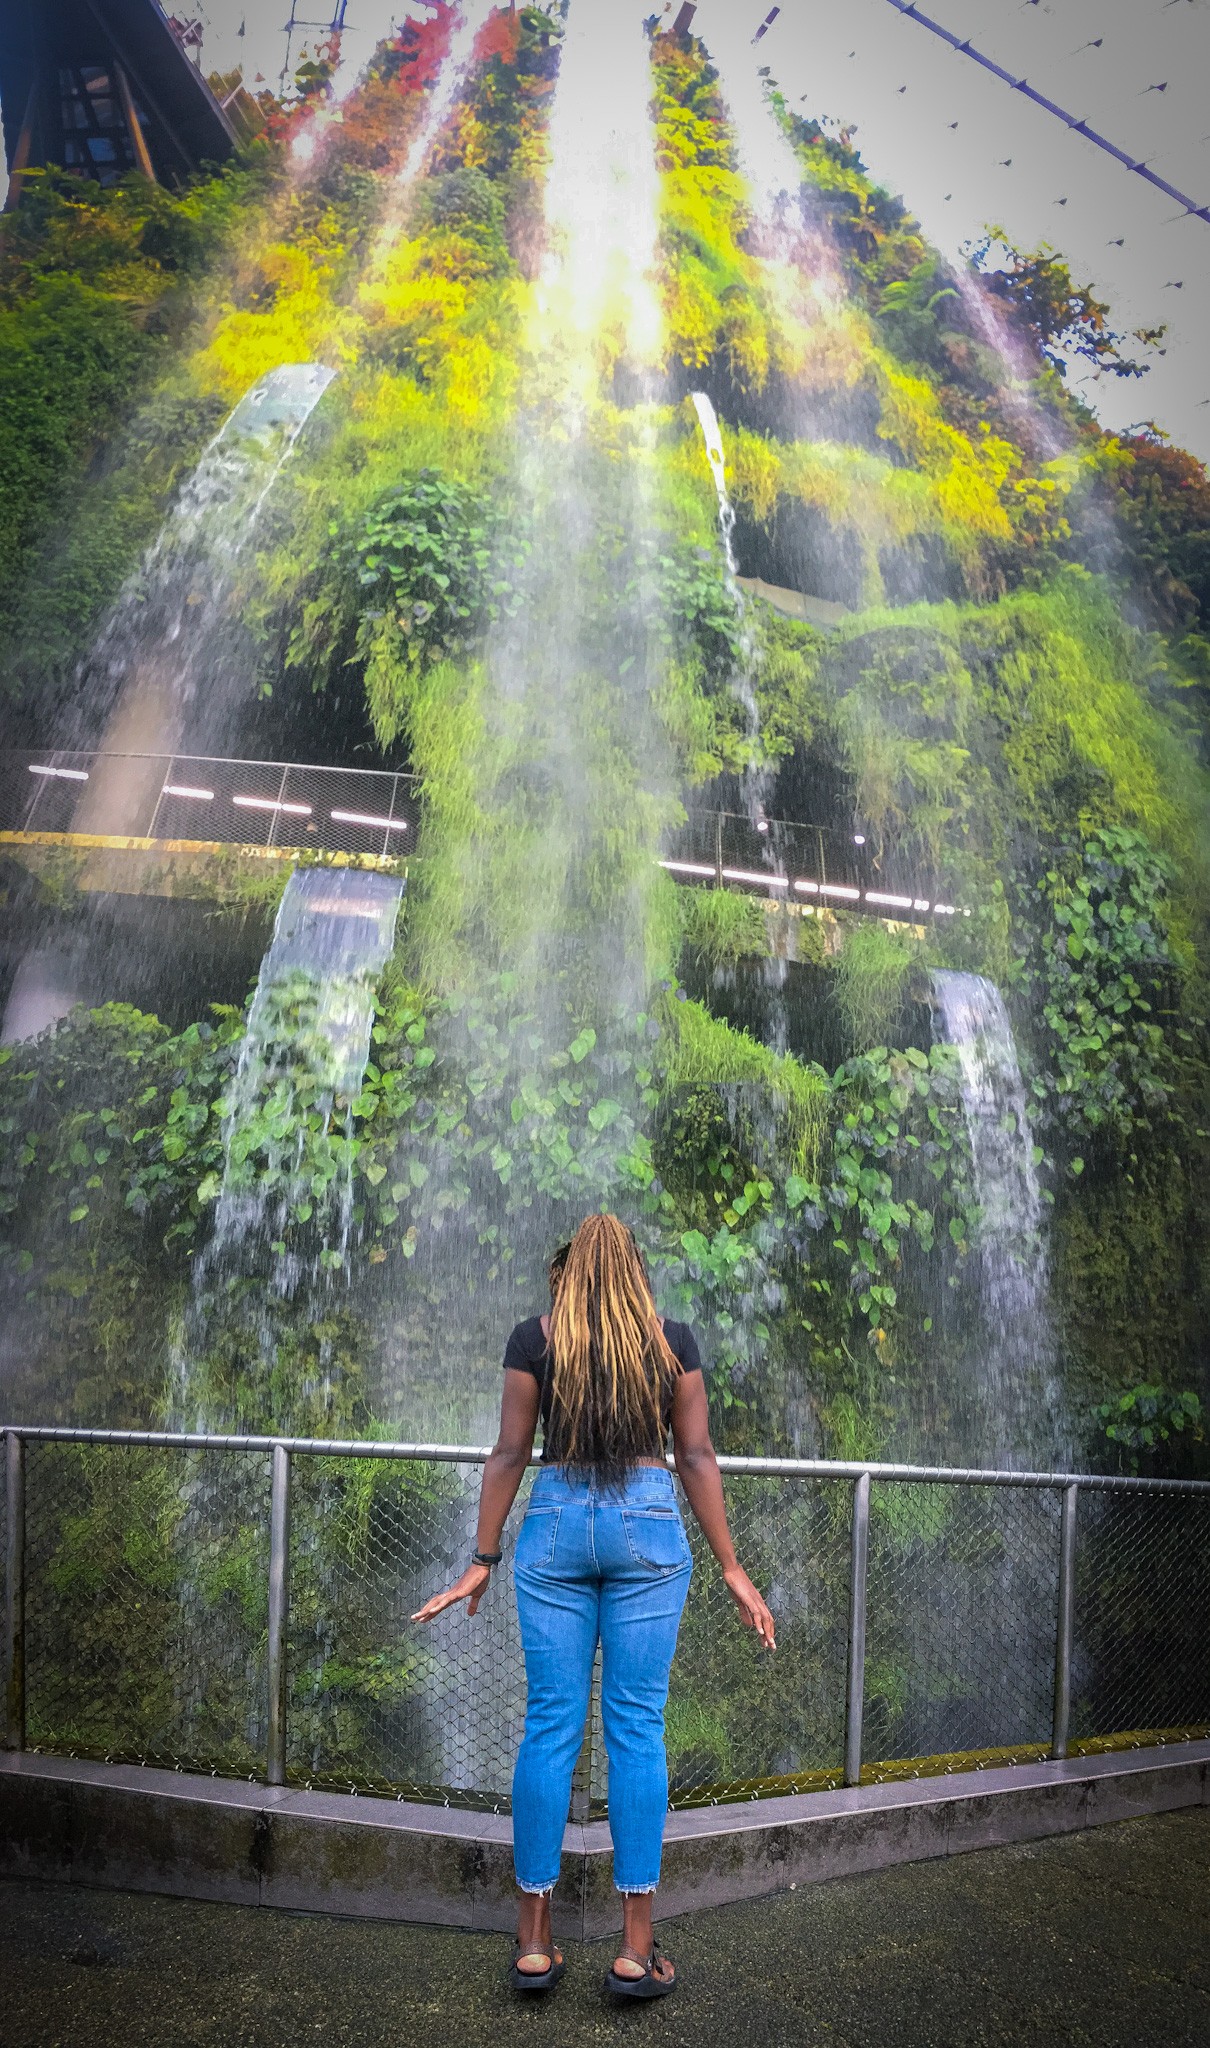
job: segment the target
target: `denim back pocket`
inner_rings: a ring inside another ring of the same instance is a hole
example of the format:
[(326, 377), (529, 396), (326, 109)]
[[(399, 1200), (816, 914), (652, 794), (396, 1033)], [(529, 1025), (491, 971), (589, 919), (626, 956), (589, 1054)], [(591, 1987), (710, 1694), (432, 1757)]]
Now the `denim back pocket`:
[(682, 1569), (692, 1561), (681, 1518), (674, 1507), (654, 1507), (645, 1509), (622, 1509), (622, 1521), (632, 1557), (638, 1563), (653, 1571), (670, 1572)]
[(558, 1523), (561, 1509), (532, 1502), (526, 1511), (517, 1539), (514, 1557), (514, 1569), (540, 1570), (553, 1564)]

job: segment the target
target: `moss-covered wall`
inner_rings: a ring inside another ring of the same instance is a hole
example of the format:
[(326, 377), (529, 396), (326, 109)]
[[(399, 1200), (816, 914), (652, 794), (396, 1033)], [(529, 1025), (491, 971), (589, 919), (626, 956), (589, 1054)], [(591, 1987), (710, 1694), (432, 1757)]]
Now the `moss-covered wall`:
[[(770, 242), (745, 187), (721, 86), (699, 42), (652, 36), (666, 381), (641, 407), (608, 335), (582, 474), (605, 538), (595, 576), (597, 728), (617, 727), (582, 849), (592, 884), (566, 957), (583, 961), (681, 802), (718, 800), (757, 773), (771, 813), (799, 817), (826, 801), (884, 864), (905, 861), (973, 914), (924, 933), (820, 923), (793, 968), (807, 1020), (794, 1054), (732, 1027), (734, 969), (785, 950), (751, 902), (641, 883), (647, 995), (622, 1018), (576, 973), (558, 983), (559, 1033), (536, 1034), (509, 961), (532, 843), (499, 790), (534, 773), (531, 737), (502, 721), (492, 662), (521, 604), (544, 604), (512, 448), (526, 398), (560, 20), (530, 7), (493, 15), (423, 177), (405, 193), (396, 176), (428, 102), (450, 26), (445, 8), (384, 47), (364, 84), (325, 128), (322, 82), (231, 170), (176, 198), (131, 183), (104, 194), (48, 172), (0, 234), (0, 326), (10, 406), (0, 438), (0, 538), (7, 537), (0, 663), (18, 730), (52, 738), (89, 637), (217, 423), (261, 372), (316, 357), (342, 372), (278, 485), (234, 596), (282, 720), (339, 701), (324, 734), (352, 731), (423, 778), (426, 827), (363, 1093), (349, 1106), (355, 1223), (348, 1261), (321, 1300), (271, 1307), (273, 1370), (251, 1352), (246, 1311), (216, 1334), (206, 1384), (215, 1412), (343, 1428), (393, 1400), (387, 1331), (453, 1312), (449, 1232), (478, 1249), (484, 1284), (541, 1284), (536, 1246), (606, 1199), (642, 1230), (665, 1298), (708, 1324), (719, 1427), (743, 1445), (921, 1442), (929, 1395), (955, 1367), (930, 1307), (937, 1285), (969, 1290), (977, 1222), (952, 1061), (921, 1039), (931, 965), (988, 973), (1010, 1001), (1053, 1221), (1053, 1288), (1068, 1397), (1085, 1457), (1168, 1456), (1165, 1446), (1108, 1439), (1094, 1410), (1141, 1384), (1204, 1392), (1207, 805), (1205, 742), (1210, 491), (1199, 465), (1150, 436), (1108, 436), (1064, 388), (1059, 347), (1113, 348), (1091, 294), (1062, 293), (1058, 258), (1020, 259), (998, 278), (954, 277), (854, 155), (772, 101), (800, 164), (799, 228)], [(0, 1059), (6, 1290), (29, 1331), (36, 1398), (60, 1412), (128, 1421), (159, 1402), (222, 1169), (224, 1112), (244, 1019), (199, 1008), (183, 1033), (114, 1003)], [(690, 390), (708, 391), (721, 414), (743, 571), (842, 601), (850, 614), (828, 635), (741, 597), (727, 576)], [(660, 627), (645, 670), (672, 776), (654, 795), (635, 751), (626, 620), (641, 586)], [(291, 1227), (310, 1245), (322, 1222), (329, 1133), (319, 1112), (299, 1118), (319, 1192)], [(1011, 377), (971, 307), (985, 290), (1030, 377)], [(643, 464), (650, 524), (637, 551), (623, 516), (624, 480)], [(270, 1171), (277, 1136), (249, 1152), (248, 1173)], [(302, 173), (293, 146), (312, 122), (319, 145)]]

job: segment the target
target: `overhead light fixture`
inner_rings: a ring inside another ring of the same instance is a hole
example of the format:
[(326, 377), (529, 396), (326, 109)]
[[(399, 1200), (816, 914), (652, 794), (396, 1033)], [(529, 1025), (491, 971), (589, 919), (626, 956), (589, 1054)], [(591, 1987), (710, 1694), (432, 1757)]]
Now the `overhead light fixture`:
[(656, 863), (667, 871), (714, 880), (716, 872), (715, 867), (697, 863), (673, 860), (662, 860)]
[(234, 806), (252, 809), (278, 811), (297, 816), (311, 816), (312, 806), (305, 804), (255, 796), (237, 795), (232, 798)]
[(329, 816), (335, 822), (353, 824), (376, 830), (406, 832), (409, 828), (408, 822), (403, 820), (395, 820), (378, 816), (334, 809), (330, 811)]
[(725, 868), (721, 871), (723, 879), (773, 888), (789, 888), (788, 877)]
[(49, 778), (64, 779), (83, 782), (89, 779), (87, 771), (39, 764), (30, 764), (29, 773)]
[(164, 785), (162, 795), (188, 800), (203, 801), (214, 801), (215, 792), (204, 788), (182, 785)]
[(860, 847), (866, 845), (866, 835), (858, 833), (853, 835), (853, 843)]

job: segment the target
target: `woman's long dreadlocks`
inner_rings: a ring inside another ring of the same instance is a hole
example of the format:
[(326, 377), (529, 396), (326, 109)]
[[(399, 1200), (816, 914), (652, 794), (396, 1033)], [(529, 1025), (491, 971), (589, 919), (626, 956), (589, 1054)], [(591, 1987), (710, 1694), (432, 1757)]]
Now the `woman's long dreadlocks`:
[(558, 1275), (548, 1343), (553, 1361), (551, 1407), (547, 1438), (550, 1457), (561, 1464), (592, 1468), (607, 1478), (617, 1478), (642, 1459), (663, 1454), (665, 1399), (680, 1367), (664, 1335), (642, 1258), (631, 1232), (612, 1214), (587, 1217), (573, 1239)]

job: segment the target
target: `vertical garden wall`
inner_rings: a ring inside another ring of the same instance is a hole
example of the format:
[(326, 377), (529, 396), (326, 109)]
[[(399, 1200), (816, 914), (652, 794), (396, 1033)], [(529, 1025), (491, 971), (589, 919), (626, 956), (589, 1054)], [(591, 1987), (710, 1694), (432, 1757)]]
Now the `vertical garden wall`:
[[(422, 822), (360, 1086), (342, 1089), (314, 1058), (305, 988), (281, 1005), (259, 1093), (247, 1089), (249, 1002), (285, 878), (232, 856), (193, 899), (97, 890), (78, 851), (2, 846), (5, 996), (30, 948), (53, 943), (83, 962), (80, 1003), (51, 1032), (0, 1051), (3, 1405), (7, 1418), (483, 1437), (509, 1322), (540, 1304), (547, 1253), (600, 1204), (633, 1220), (666, 1307), (702, 1326), (720, 1442), (735, 1450), (1061, 1459), (1186, 1472), (1204, 1458), (1207, 835), (1210, 489), (1201, 466), (1154, 434), (1107, 435), (1064, 385), (1071, 351), (1131, 368), (1106, 312), (1048, 253), (953, 273), (847, 146), (788, 112), (771, 80), (761, 110), (791, 167), (773, 203), (745, 168), (761, 156), (705, 46), (635, 22), (600, 67), (572, 8), (497, 10), (472, 38), (445, 6), (380, 49), (363, 82), (338, 105), (318, 63), (236, 165), (175, 195), (131, 179), (107, 192), (46, 171), (0, 229), (0, 677), (15, 745), (102, 746), (114, 708), (99, 655), (113, 608), (147, 588), (147, 554), (224, 418), (267, 372), (309, 362), (337, 372), (222, 568), (222, 630), (196, 657), (192, 751), (405, 770), (418, 777)], [(1000, 992), (1023, 1093), (1010, 1132), (1038, 1194), (1019, 1259), (1038, 1275), (1046, 1329), (1005, 1414), (987, 1255), (989, 1196), (958, 1052), (938, 1024), (933, 975), (949, 971)], [(769, 889), (679, 886), (658, 863), (693, 809), (823, 826), (954, 915), (881, 919), (836, 905), (793, 917)], [(693, 393), (720, 416), (738, 576), (729, 568)], [(237, 1194), (273, 1223), (215, 1257), (215, 1213)], [(609, 154), (613, 135), (639, 139), (625, 184)]]

